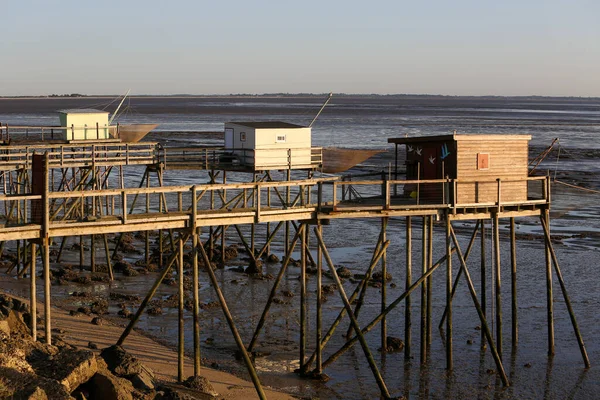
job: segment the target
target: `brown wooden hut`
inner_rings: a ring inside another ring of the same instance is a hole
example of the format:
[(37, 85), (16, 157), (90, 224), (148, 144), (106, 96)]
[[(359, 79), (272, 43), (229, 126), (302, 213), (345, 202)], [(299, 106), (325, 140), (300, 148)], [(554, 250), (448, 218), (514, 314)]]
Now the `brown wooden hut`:
[[(399, 145), (404, 145), (406, 153), (406, 180), (427, 180), (449, 178), (457, 181), (444, 185), (440, 183), (432, 184), (405, 185), (405, 195), (417, 196), (425, 202), (437, 202), (463, 204), (485, 204), (498, 202), (498, 192), (502, 203), (527, 201), (528, 153), (528, 145), (531, 135), (492, 135), (470, 134), (452, 134), (446, 135), (388, 139), (388, 143), (395, 143), (396, 179), (399, 179), (398, 175)], [(501, 186), (497, 185), (500, 178)]]

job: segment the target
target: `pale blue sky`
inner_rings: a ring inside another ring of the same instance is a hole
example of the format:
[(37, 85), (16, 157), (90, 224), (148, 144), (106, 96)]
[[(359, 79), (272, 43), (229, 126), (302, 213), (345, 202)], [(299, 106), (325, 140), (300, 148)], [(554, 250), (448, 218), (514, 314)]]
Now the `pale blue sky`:
[(67, 0), (3, 0), (0, 27), (0, 95), (39, 95), (55, 93), (116, 94), (131, 88), (133, 94), (209, 94), (286, 92), (405, 93), (463, 95), (545, 95), (600, 96), (600, 0), (415, 1), (338, 0), (268, 1), (135, 0), (105, 1)]

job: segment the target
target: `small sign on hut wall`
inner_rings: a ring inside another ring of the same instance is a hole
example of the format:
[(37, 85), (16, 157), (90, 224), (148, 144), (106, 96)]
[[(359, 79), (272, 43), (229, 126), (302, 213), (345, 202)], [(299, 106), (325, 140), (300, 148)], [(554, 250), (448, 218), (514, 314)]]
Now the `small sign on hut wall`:
[(478, 153), (477, 156), (477, 169), (480, 170), (485, 170), (489, 169), (489, 153)]

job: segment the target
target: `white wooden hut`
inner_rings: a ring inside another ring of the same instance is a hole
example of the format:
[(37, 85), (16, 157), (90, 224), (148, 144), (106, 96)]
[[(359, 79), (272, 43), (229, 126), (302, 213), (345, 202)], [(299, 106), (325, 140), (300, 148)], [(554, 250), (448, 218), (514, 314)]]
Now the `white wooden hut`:
[(69, 141), (86, 140), (101, 140), (110, 139), (109, 117), (109, 112), (93, 109), (66, 109), (64, 110), (59, 110), (60, 124), (64, 129), (62, 131), (62, 139)]
[(264, 121), (260, 122), (231, 122), (225, 123), (225, 152), (234, 155), (241, 165), (256, 170), (291, 169), (305, 169), (315, 167), (311, 161), (311, 128), (279, 121)]

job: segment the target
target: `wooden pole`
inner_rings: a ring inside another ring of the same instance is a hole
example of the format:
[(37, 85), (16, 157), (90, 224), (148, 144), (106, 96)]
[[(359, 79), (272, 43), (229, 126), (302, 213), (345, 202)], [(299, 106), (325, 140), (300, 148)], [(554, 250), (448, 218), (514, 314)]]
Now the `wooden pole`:
[(447, 309), (446, 326), (446, 370), (453, 370), (452, 336), (452, 262), (451, 233), (451, 225), (449, 211), (446, 214), (446, 286), (446, 305)]
[[(554, 316), (553, 299), (552, 272), (552, 265), (550, 247), (547, 240), (545, 242), (546, 277), (547, 301), (547, 325), (548, 347), (548, 355), (550, 356), (554, 355), (555, 351), (554, 328), (554, 321), (553, 314)], [(542, 216), (549, 235), (550, 232), (549, 215), (549, 210), (545, 209)]]
[[(180, 235), (179, 240), (178, 255), (179, 259), (178, 272), (178, 288), (179, 286), (178, 295), (178, 382), (183, 382), (184, 378), (184, 267), (184, 241)], [(210, 269), (210, 263), (207, 264), (207, 269)]]
[(390, 398), (390, 394), (380, 373), (376, 365), (373, 357), (368, 347), (366, 340), (356, 319), (353, 312), (335, 267), (329, 255), (319, 231), (315, 229), (315, 233), (324, 256), (335, 282), (342, 301), (354, 328), (357, 336), (369, 365), (376, 380), (382, 395), (385, 399)]
[(274, 297), (275, 297), (279, 284), (284, 275), (291, 258), (292, 253), (295, 246), (302, 232), (304, 225), (301, 225), (300, 229), (297, 232), (293, 239), (289, 249), (286, 249), (286, 255), (281, 268), (272, 288), (268, 299), (260, 318), (252, 338), (248, 347), (248, 351), (252, 351), (257, 340), (261, 330), (263, 326), (267, 316)]
[(30, 299), (31, 327), (32, 339), (34, 342), (37, 341), (37, 302), (36, 279), (36, 260), (37, 256), (36, 251), (36, 246), (35, 242), (31, 242), (31, 258), (30, 281)]
[[(151, 300), (161, 283), (171, 271), (171, 266), (174, 261), (178, 259), (178, 255), (177, 252), (173, 252), (170, 257), (166, 267), (163, 271), (160, 276), (158, 276), (155, 282), (140, 305), (133, 319), (129, 323), (125, 330), (121, 335), (116, 344), (121, 346), (129, 334), (130, 334), (134, 327), (137, 322), (143, 313), (147, 305)], [(188, 236), (184, 236), (182, 240), (187, 240)]]
[(301, 235), (301, 264), (300, 287), (300, 343), (299, 356), (300, 372), (301, 374), (305, 373), (306, 336), (307, 332), (307, 306), (306, 302), (307, 298), (306, 279), (306, 235), (307, 237), (305, 224), (302, 224), (300, 228), (302, 232)]
[[(427, 334), (426, 338), (427, 348), (429, 349), (431, 344), (432, 336), (432, 314), (433, 294), (432, 277), (431, 275), (426, 279), (427, 293), (427, 315), (426, 319), (427, 323)], [(431, 269), (433, 265), (433, 216), (430, 215), (428, 218), (428, 252), (427, 272)]]
[[(372, 271), (379, 262), (384, 252), (391, 242), (387, 241), (384, 243), (378, 242), (377, 247), (375, 250), (371, 263), (364, 277), (354, 291), (349, 300), (350, 303), (353, 303), (358, 295), (365, 293), (361, 290), (365, 288), (370, 278)], [(346, 309), (342, 307), (337, 317), (321, 340), (321, 350), (328, 343), (346, 313)], [(362, 297), (359, 297), (355, 311), (355, 318), (357, 317), (360, 305), (362, 301)], [(309, 359), (306, 364), (309, 365), (315, 360), (316, 352), (314, 352)], [(328, 361), (329, 365), (332, 361), (331, 358)], [(327, 362), (322, 365), (325, 367)], [(345, 336), (349, 337), (350, 333)]]
[(546, 244), (548, 246), (558, 279), (569, 314), (571, 321), (586, 368), (591, 366), (585, 347), (584, 342), (579, 329), (571, 303), (570, 298), (567, 292), (566, 287), (553, 246), (551, 242), (549, 227), (545, 218), (541, 218), (542, 225), (544, 232)]
[(477, 311), (482, 325), (482, 330), (484, 333), (489, 345), (497, 368), (504, 385), (508, 387), (509, 383), (502, 362), (501, 357), (494, 344), (490, 330), (477, 298), (477, 295), (474, 286), (467, 268), (465, 259), (462, 254), (459, 244), (453, 229), (450, 226), (450, 231), (455, 248), (456, 248), (458, 257), (461, 264), (461, 268), (464, 272), (468, 285), (471, 296)]
[(518, 323), (517, 288), (517, 268), (516, 247), (516, 243), (515, 222), (514, 218), (510, 218), (510, 229), (511, 251), (511, 300), (512, 344), (513, 348), (517, 346), (518, 342)]
[[(481, 236), (480, 241), (480, 275), (481, 297), (481, 306), (484, 318), (486, 317), (487, 303), (487, 288), (486, 281), (487, 283), (486, 258), (486, 230), (485, 226), (486, 222), (483, 218), (480, 221)], [(481, 332), (481, 336), (482, 342), (485, 338), (484, 332)]]
[[(380, 309), (382, 313), (385, 310), (387, 302), (387, 290), (386, 292), (387, 284), (387, 251), (385, 251), (381, 259), (382, 273), (381, 300), (381, 304)], [(387, 322), (385, 316), (381, 322), (381, 348), (384, 353), (387, 351)], [(388, 218), (382, 218), (381, 225), (381, 241), (385, 243), (386, 239), (388, 222)]]
[[(194, 358), (194, 376), (200, 376), (201, 360), (200, 335), (199, 306), (199, 271), (197, 247), (199, 242), (197, 229), (193, 229), (192, 238), (192, 244), (193, 248), (192, 252), (193, 272), (193, 322)], [(211, 268), (211, 266), (207, 264), (206, 268)]]
[[(238, 332), (222, 292), (220, 288), (216, 277), (211, 267), (206, 268), (213, 287), (219, 299), (220, 304), (229, 326), (238, 348), (241, 353), (258, 395), (261, 400), (266, 398), (266, 397), (256, 371), (240, 336)], [(210, 266), (210, 260), (203, 246), (201, 244), (197, 247), (199, 248), (204, 261), (205, 265)]]
[[(46, 151), (44, 158), (44, 178), (43, 207), (42, 235), (43, 255), (44, 281), (44, 303), (45, 325), (45, 336), (46, 344), (52, 344), (51, 333), (51, 296), (50, 273), (50, 261), (49, 256), (50, 252), (49, 245), (49, 229), (50, 219), (48, 176), (49, 171), (48, 162), (48, 155)], [(32, 318), (36, 318), (36, 316), (32, 314)]]
[(499, 217), (497, 211), (493, 216), (494, 240), (494, 252), (495, 260), (494, 264), (495, 270), (495, 295), (496, 317), (496, 340), (498, 352), (501, 359), (502, 359), (502, 349), (503, 345), (502, 334), (502, 318), (501, 285), (501, 267), (500, 248), (499, 225)]
[[(315, 372), (318, 374), (322, 374), (322, 347), (321, 343), (322, 337), (322, 250), (319, 245), (317, 248), (317, 285), (316, 308), (316, 336), (315, 341), (316, 351), (316, 368)], [(320, 235), (322, 236), (322, 226), (320, 223), (317, 227)]]

